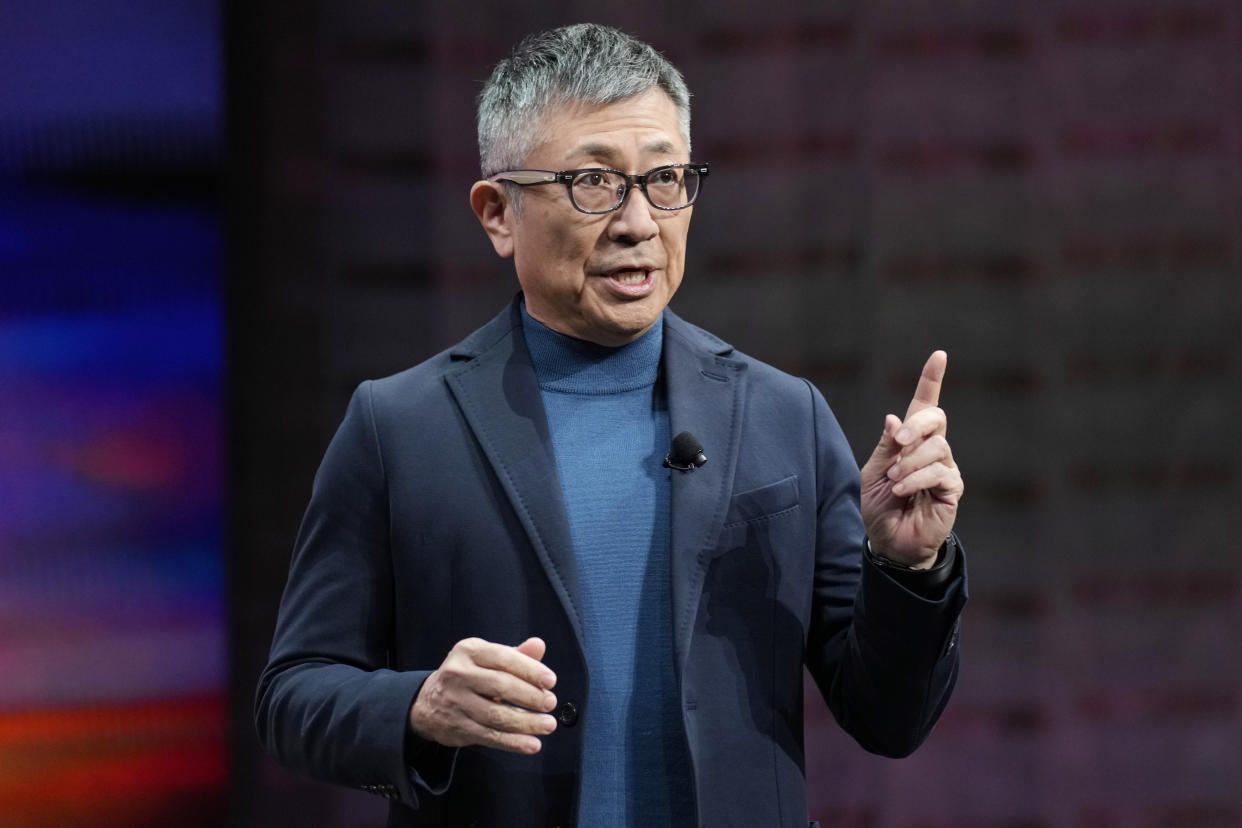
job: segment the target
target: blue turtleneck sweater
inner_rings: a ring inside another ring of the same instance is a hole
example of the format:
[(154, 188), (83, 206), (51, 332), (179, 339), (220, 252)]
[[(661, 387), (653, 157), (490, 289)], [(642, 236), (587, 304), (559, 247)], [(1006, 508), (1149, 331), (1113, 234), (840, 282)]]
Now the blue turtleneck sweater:
[(580, 828), (681, 826), (693, 821), (692, 788), (674, 662), (670, 585), (669, 476), (661, 464), (670, 444), (668, 406), (657, 382), (663, 339), (662, 319), (639, 340), (615, 349), (561, 335), (528, 316), (523, 305), (523, 330), (536, 370), (547, 417), (575, 552), (590, 689), (580, 725), (584, 732), (579, 824)]

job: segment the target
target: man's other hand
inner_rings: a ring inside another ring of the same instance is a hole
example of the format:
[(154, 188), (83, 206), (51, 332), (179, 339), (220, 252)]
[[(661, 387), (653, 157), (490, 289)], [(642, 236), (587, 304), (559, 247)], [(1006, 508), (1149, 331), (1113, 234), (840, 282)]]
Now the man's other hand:
[(916, 568), (928, 568), (934, 564), (938, 551), (953, 527), (964, 484), (947, 439), (947, 418), (938, 401), (947, 365), (947, 353), (936, 350), (926, 362), (903, 421), (888, 413), (879, 443), (861, 471), (861, 508), (863, 521), (873, 554)]
[(514, 648), (473, 638), (457, 642), (440, 666), (425, 681), (410, 710), (409, 724), (414, 733), (423, 738), (450, 747), (478, 745), (525, 754), (538, 754), (542, 744), (539, 737), (554, 732), (557, 722), (551, 714), (558, 702), (550, 689), (557, 682), (554, 672), (541, 662), (547, 645), (539, 638), (530, 638)]

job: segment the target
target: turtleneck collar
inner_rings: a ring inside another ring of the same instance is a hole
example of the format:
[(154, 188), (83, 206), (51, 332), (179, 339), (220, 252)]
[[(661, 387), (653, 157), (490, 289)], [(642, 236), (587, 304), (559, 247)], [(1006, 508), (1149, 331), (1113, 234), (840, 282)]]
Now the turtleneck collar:
[(663, 316), (639, 339), (619, 347), (609, 347), (570, 337), (553, 330), (530, 316), (523, 301), (521, 308), (523, 331), (535, 368), (541, 390), (572, 394), (601, 395), (622, 393), (653, 385), (657, 378), (663, 341)]

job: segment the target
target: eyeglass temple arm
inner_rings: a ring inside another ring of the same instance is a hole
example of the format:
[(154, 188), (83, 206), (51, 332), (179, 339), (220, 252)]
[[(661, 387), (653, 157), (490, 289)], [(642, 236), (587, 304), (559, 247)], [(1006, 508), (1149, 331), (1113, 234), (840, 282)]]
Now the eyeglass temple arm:
[(558, 174), (552, 171), (528, 170), (517, 170), (497, 173), (489, 177), (487, 181), (506, 181), (520, 185), (526, 185), (557, 182)]

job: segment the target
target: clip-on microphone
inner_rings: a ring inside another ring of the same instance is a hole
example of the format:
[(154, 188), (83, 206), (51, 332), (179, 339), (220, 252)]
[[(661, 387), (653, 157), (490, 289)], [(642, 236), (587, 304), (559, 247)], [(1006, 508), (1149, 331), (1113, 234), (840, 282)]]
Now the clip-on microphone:
[(701, 443), (689, 431), (682, 431), (675, 436), (672, 441), (671, 451), (663, 461), (663, 466), (684, 472), (691, 471), (702, 466), (708, 461), (703, 453)]

